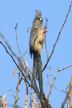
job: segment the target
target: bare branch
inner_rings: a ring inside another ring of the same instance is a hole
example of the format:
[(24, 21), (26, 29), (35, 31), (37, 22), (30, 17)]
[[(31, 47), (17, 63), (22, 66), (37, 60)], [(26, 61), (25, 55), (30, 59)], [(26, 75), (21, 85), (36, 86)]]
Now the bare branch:
[(55, 50), (57, 44), (61, 35), (63, 29), (67, 21), (69, 14), (71, 10), (72, 4), (72, 0), (69, 6), (69, 9), (65, 17), (65, 19), (58, 34), (57, 38), (53, 46), (53, 48), (49, 57), (47, 60), (46, 64), (45, 65), (42, 70), (42, 72), (45, 70), (53, 54)]
[[(46, 40), (46, 32), (45, 35), (45, 46), (47, 58), (48, 60), (48, 52)], [(45, 27), (47, 30), (48, 22), (47, 24), (48, 20), (46, 17), (46, 22)]]
[(18, 60), (18, 56), (14, 53), (11, 47), (7, 41), (2, 33), (0, 31), (0, 37), (2, 41), (0, 42), (5, 44), (5, 47), (7, 47), (9, 53), (10, 52), (16, 60)]
[(61, 69), (58, 69), (58, 72), (64, 71), (65, 70), (71, 67), (72, 67), (72, 63), (71, 65), (66, 66)]
[(69, 88), (66, 93), (66, 95), (64, 99), (64, 103), (63, 101), (62, 106), (61, 108), (65, 108), (64, 107), (67, 101), (67, 104), (68, 108), (71, 108), (71, 103), (72, 91), (72, 76), (69, 84)]
[[(2, 41), (1, 41), (4, 45), (10, 54), (11, 55), (13, 56), (14, 60), (16, 59), (19, 63), (20, 59), (20, 57), (18, 57), (14, 52), (9, 44), (5, 38), (5, 37), (0, 31), (0, 37)], [(23, 71), (28, 72), (26, 73), (30, 72), (31, 73), (29, 68), (28, 67), (26, 61), (25, 63), (25, 59), (22, 64), (22, 59), (21, 62), (23, 67)]]
[(56, 80), (58, 75), (58, 71), (56, 69), (56, 74), (54, 78), (53, 77), (52, 85), (51, 83), (50, 88), (48, 92), (46, 97), (47, 97), (48, 100), (49, 98), (51, 93)]
[(3, 46), (7, 53), (11, 58), (21, 73), (24, 78), (24, 82), (25, 80), (29, 86), (30, 87), (37, 93), (39, 94), (37, 90), (34, 88), (34, 86), (29, 83), (25, 75), (24, 74), (24, 73), (20, 68), (16, 62), (14, 58), (7, 49), (5, 45), (0, 41), (0, 44)]
[[(30, 77), (30, 68), (29, 70), (26, 62), (25, 59), (24, 61), (19, 47), (18, 40), (18, 32), (17, 31), (18, 27), (18, 23), (17, 22), (15, 28), (16, 38), (16, 42), (19, 54), (19, 64), (21, 69), (24, 69), (24, 65), (23, 65), (24, 63), (28, 71), (27, 72), (27, 73)], [(28, 72), (29, 72), (29, 73), (28, 74)]]
[(14, 108), (15, 108), (17, 107), (17, 103), (19, 99), (18, 95), (20, 87), (20, 86), (22, 79), (21, 77), (20, 79), (20, 73), (18, 77), (18, 82), (16, 88), (16, 94), (14, 104)]
[(65, 98), (63, 103), (62, 104), (61, 108), (64, 108), (65, 103), (67, 102), (67, 98), (69, 94), (69, 91), (68, 91)]
[(47, 58), (48, 60), (48, 51), (46, 41), (46, 35), (45, 38), (45, 46)]
[(24, 98), (24, 108), (27, 108), (28, 96), (28, 94), (26, 94)]
[(58, 69), (57, 67), (56, 74), (51, 85), (50, 84), (50, 88), (47, 94), (47, 97), (48, 99), (50, 95), (53, 87), (57, 78), (59, 72), (63, 71), (71, 67), (72, 67), (72, 63), (71, 65), (66, 66), (61, 69)]
[(15, 28), (16, 38), (16, 42), (19, 54), (20, 57), (23, 62), (23, 58), (21, 54), (21, 53), (18, 42), (18, 32), (17, 31), (18, 27), (18, 23), (17, 22)]

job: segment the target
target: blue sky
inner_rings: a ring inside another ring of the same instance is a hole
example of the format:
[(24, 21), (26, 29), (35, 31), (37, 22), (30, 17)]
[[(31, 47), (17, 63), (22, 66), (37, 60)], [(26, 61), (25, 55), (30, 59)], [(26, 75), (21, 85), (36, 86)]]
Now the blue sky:
[[(19, 44), (22, 54), (28, 49), (29, 35), (31, 34), (27, 33), (27, 28), (31, 28), (33, 19), (34, 18), (35, 10), (39, 10), (43, 13), (42, 14), (45, 21), (46, 16), (48, 19), (48, 28), (47, 39), (47, 43), (48, 53), (50, 54), (53, 44), (54, 43), (61, 26), (65, 18), (66, 13), (67, 13), (70, 2), (70, 0), (49, 0), (9, 0), (0, 0), (0, 30), (4, 35), (12, 47), (14, 51), (18, 54), (18, 51), (16, 45), (15, 32), (14, 28), (16, 23), (20, 24), (19, 25), (18, 30), (18, 36)], [(56, 68), (59, 67), (68, 66), (66, 65), (72, 64), (72, 53), (71, 49), (72, 43), (72, 29), (71, 31), (72, 25), (72, 8), (67, 21), (67, 22), (63, 30), (59, 41), (56, 47), (55, 52), (49, 64), (49, 65), (51, 68), (51, 74), (52, 78), (55, 73)], [(6, 94), (8, 98), (8, 102), (11, 102), (13, 98), (9, 95), (11, 94), (7, 94), (7, 91), (12, 88), (15, 92), (15, 89), (17, 81), (17, 76), (16, 76), (11, 79), (14, 68), (16, 67), (9, 56), (6, 53), (3, 47), (0, 44), (0, 93), (1, 93), (0, 95), (5, 93)], [(72, 68), (70, 68), (60, 73), (59, 74), (55, 84), (59, 90), (61, 89), (65, 90), (65, 89), (69, 82), (72, 75)], [(50, 103), (52, 104), (53, 108), (60, 108), (60, 106), (63, 101), (65, 94), (66, 93), (62, 93), (55, 89), (54, 88), (50, 97)], [(29, 50), (26, 56), (30, 69), (31, 69), (32, 65), (32, 61), (29, 55)], [(22, 82), (21, 86), (20, 93), (19, 95), (22, 97), (20, 101), (20, 103), (23, 98), (24, 90), (24, 86)], [(43, 64), (45, 63), (46, 59), (45, 49), (42, 52), (42, 58)], [(45, 88), (45, 92), (47, 90), (47, 80), (43, 81), (46, 85), (44, 88)], [(44, 79), (46, 79), (46, 74), (48, 70), (46, 68), (46, 71), (44, 73)]]

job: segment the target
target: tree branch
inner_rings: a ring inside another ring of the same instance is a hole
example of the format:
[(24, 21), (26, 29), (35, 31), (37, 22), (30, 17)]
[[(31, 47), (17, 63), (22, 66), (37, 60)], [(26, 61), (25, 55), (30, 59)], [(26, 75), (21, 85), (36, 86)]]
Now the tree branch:
[(23, 58), (19, 47), (18, 40), (18, 32), (17, 31), (18, 27), (18, 23), (17, 22), (15, 28), (16, 40), (17, 47), (19, 54), (19, 55), (22, 61), (23, 61)]
[(48, 92), (46, 97), (47, 97), (48, 100), (49, 98), (51, 93), (56, 80), (58, 76), (58, 71), (56, 69), (56, 74), (53, 79), (52, 84), (51, 83), (50, 88)]
[[(45, 35), (45, 46), (47, 58), (48, 60), (48, 52), (46, 39), (46, 32)], [(46, 23), (44, 28), (47, 30), (48, 22), (48, 19), (46, 17)], [(47, 31), (47, 32), (48, 32), (49, 31)]]
[(61, 69), (58, 69), (58, 72), (64, 71), (65, 70), (71, 67), (72, 67), (72, 63), (71, 65), (66, 66)]
[(17, 108), (17, 104), (19, 99), (18, 95), (20, 87), (20, 86), (22, 79), (21, 77), (20, 79), (20, 74), (19, 72), (18, 80), (16, 88), (16, 93), (14, 103), (14, 108)]
[(53, 48), (49, 57), (47, 60), (46, 64), (45, 65), (42, 70), (42, 72), (45, 70), (53, 54), (55, 50), (57, 44), (61, 35), (63, 29), (67, 21), (69, 14), (71, 10), (72, 4), (72, 0), (69, 6), (69, 9), (67, 13), (64, 21), (59, 32), (56, 40), (53, 46)]
[(16, 62), (14, 58), (7, 49), (5, 45), (0, 41), (0, 44), (3, 46), (7, 53), (11, 58), (21, 73), (24, 78), (24, 81), (28, 83), (26, 84), (30, 85), (28, 86), (31, 87), (37, 94), (38, 92), (38, 96), (39, 95), (38, 91), (34, 88), (34, 86), (29, 83), (25, 75), (24, 74), (24, 73), (20, 68)]
[(61, 69), (57, 69), (56, 71), (56, 75), (55, 76), (53, 79), (52, 84), (51, 83), (50, 88), (48, 92), (46, 97), (49, 98), (50, 95), (52, 91), (52, 89), (58, 76), (59, 72), (63, 71), (71, 67), (72, 67), (72, 63), (71, 65), (66, 66)]

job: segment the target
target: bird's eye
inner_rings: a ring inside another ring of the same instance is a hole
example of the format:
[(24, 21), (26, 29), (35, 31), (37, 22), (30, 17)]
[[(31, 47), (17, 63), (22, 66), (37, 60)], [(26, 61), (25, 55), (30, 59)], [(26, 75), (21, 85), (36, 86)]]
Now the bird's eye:
[(43, 22), (43, 18), (37, 18), (38, 21)]
[(37, 20), (40, 20), (40, 18), (37, 18)]

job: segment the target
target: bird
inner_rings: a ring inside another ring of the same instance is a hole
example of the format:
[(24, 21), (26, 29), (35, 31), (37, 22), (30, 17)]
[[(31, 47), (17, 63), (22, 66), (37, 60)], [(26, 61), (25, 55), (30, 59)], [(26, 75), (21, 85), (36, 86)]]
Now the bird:
[(42, 74), (42, 64), (41, 57), (41, 53), (43, 46), (44, 41), (44, 37), (46, 30), (46, 28), (42, 28), (43, 21), (42, 14), (39, 10), (36, 10), (36, 13), (33, 21), (31, 30), (30, 34), (29, 47), (31, 58), (33, 57), (33, 66), (32, 79), (32, 83), (34, 79), (35, 80), (36, 75), (38, 78), (40, 91), (41, 93), (43, 89)]
[(42, 18), (41, 12), (37, 11), (36, 12), (35, 17), (33, 21), (32, 28), (30, 34), (30, 41), (29, 42), (30, 52), (31, 58), (33, 54), (33, 53), (38, 52), (38, 47), (40, 46), (36, 46), (35, 47), (38, 36), (38, 32), (40, 29), (41, 28), (43, 19)]

